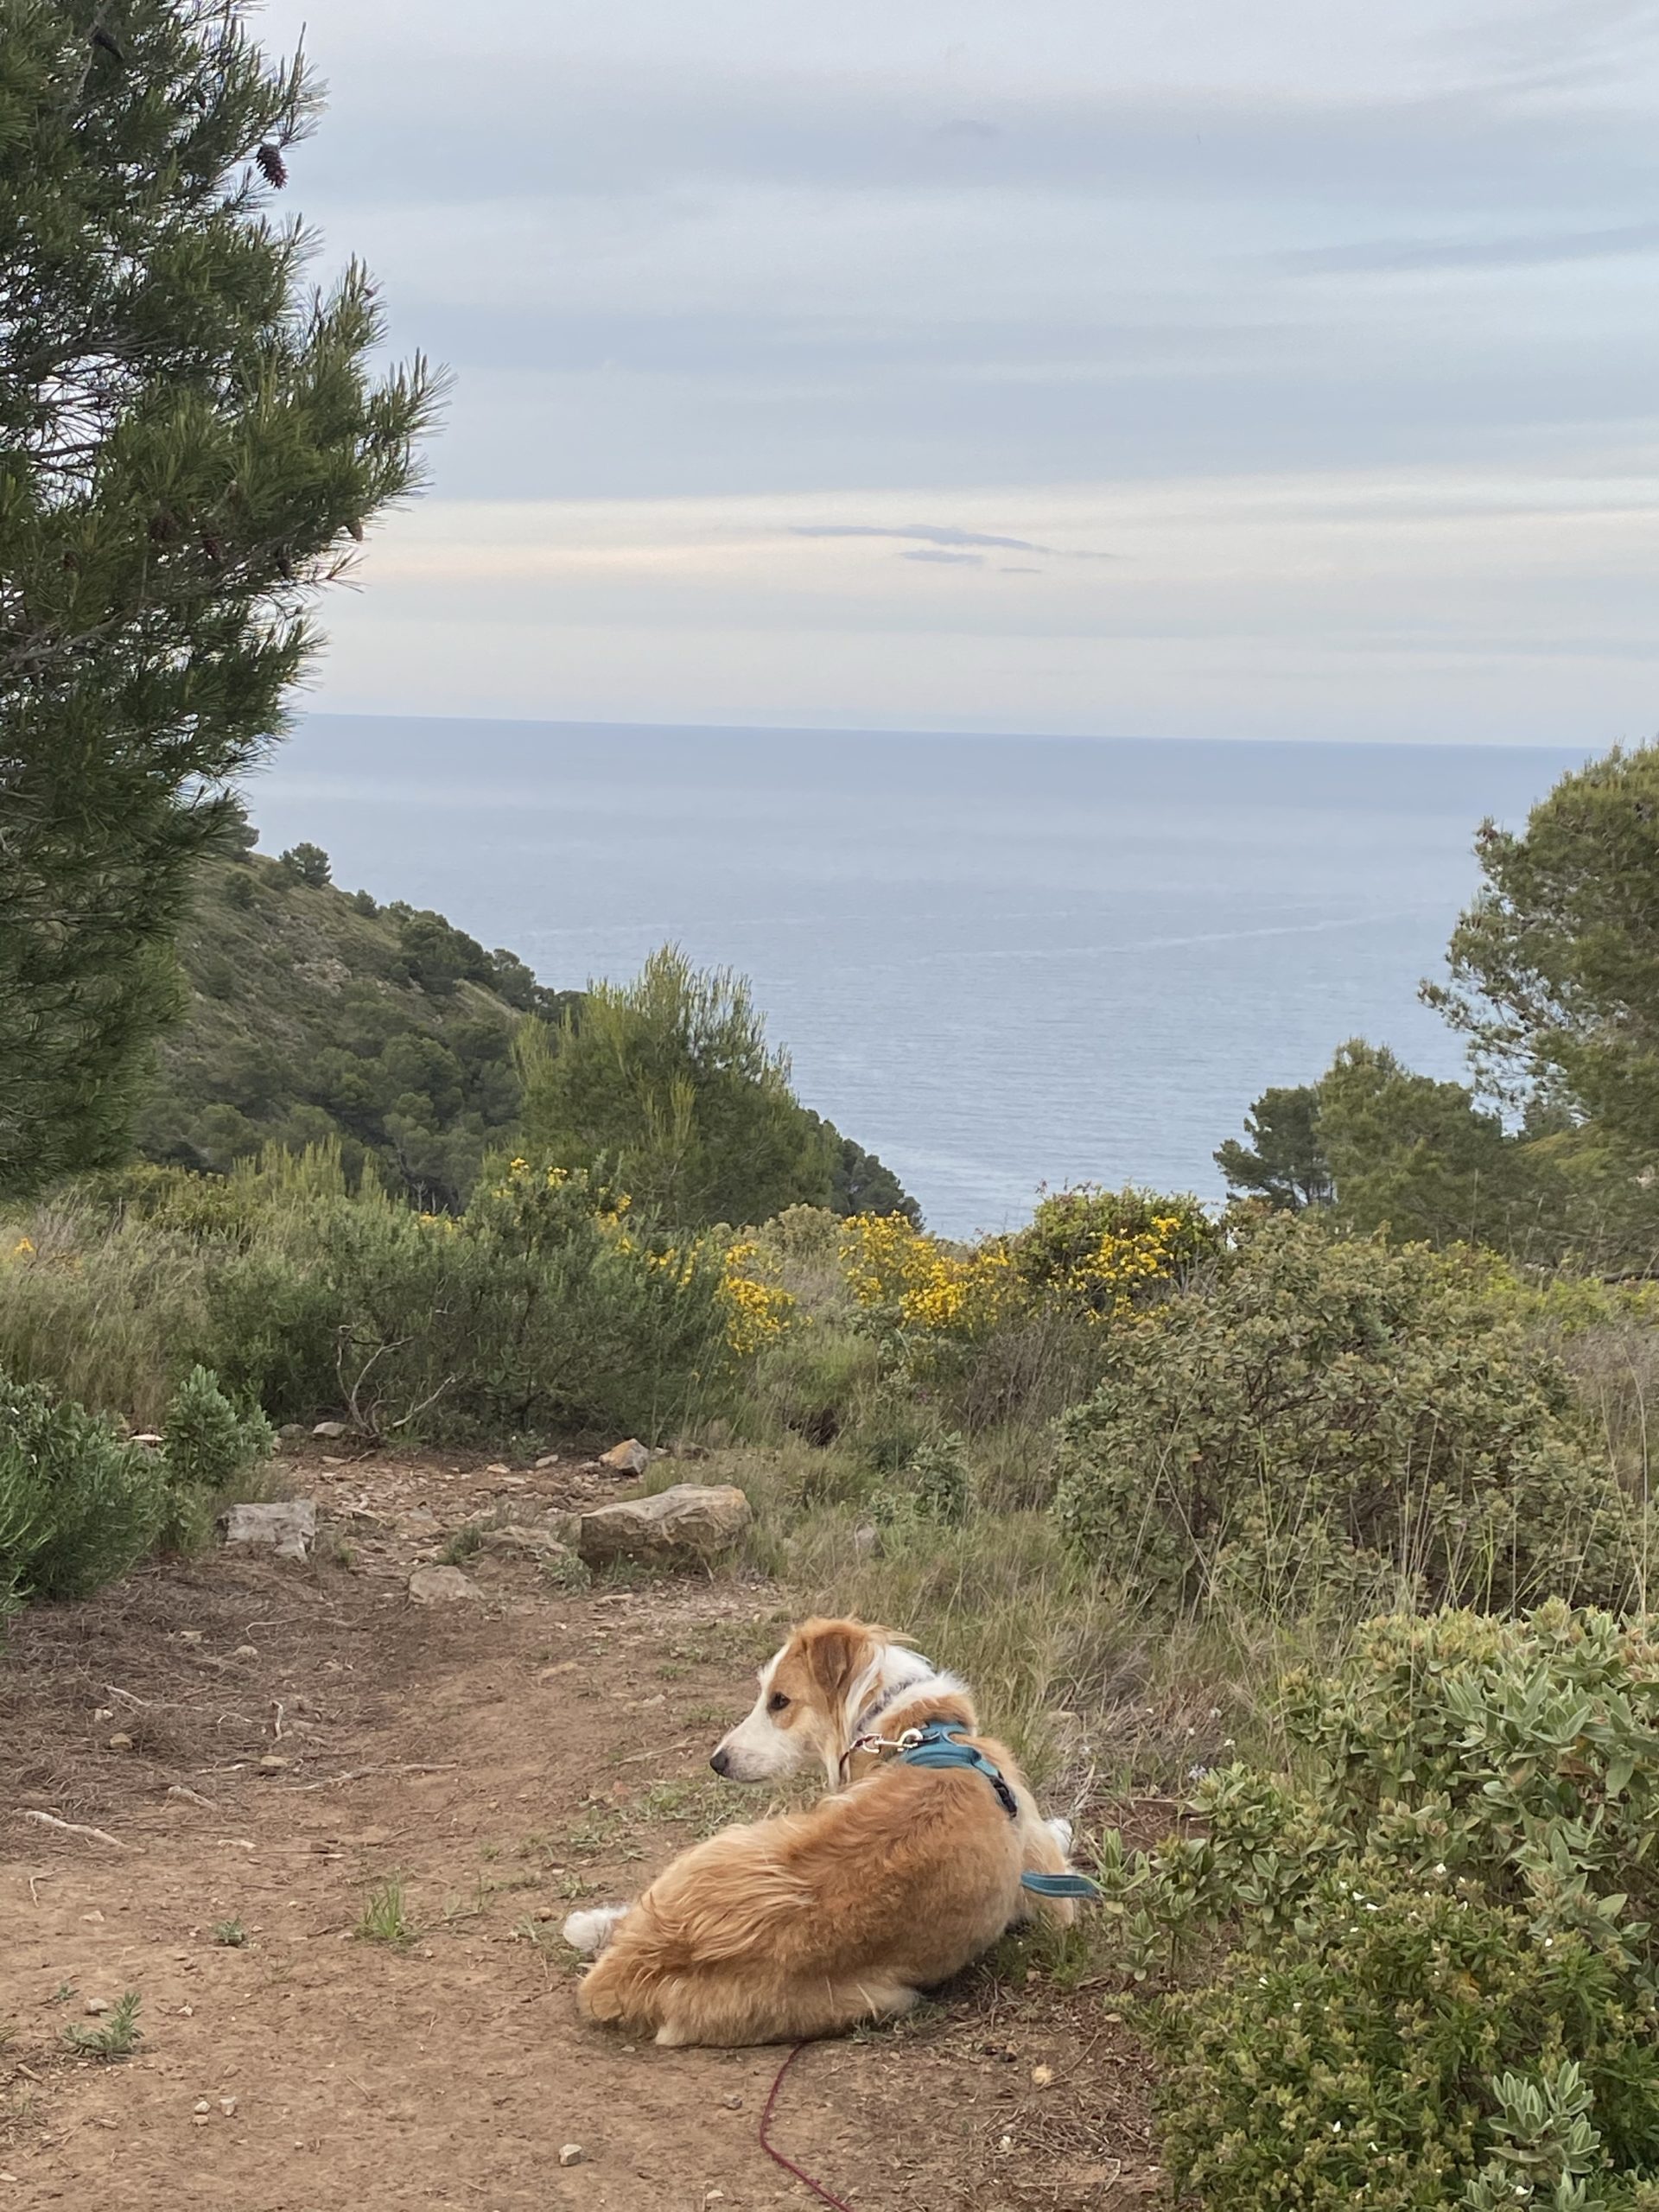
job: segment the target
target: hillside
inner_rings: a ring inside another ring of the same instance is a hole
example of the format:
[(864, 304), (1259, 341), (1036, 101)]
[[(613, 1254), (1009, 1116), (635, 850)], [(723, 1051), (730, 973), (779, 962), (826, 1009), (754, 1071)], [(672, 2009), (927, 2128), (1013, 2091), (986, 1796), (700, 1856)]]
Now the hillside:
[[(226, 853), (202, 867), (190, 916), (177, 942), (187, 1000), (183, 1019), (162, 1038), (154, 1084), (140, 1110), (137, 1148), (148, 1160), (218, 1173), (274, 1141), (291, 1147), (336, 1140), (353, 1173), (372, 1158), (385, 1179), (436, 1211), (462, 1205), (486, 1153), (505, 1143), (519, 1114), (520, 1087), (511, 1050), (516, 1025), (529, 1013), (553, 1022), (582, 1005), (582, 993), (547, 988), (512, 950), (489, 950), (438, 913), (339, 889), (330, 881), (327, 855), (308, 844), (275, 860), (249, 849), (254, 832), (241, 825)], [(828, 1123), (836, 1211), (920, 1214), (880, 1161)]]
[(503, 1141), (517, 1114), (518, 1092), (510, 1051), (515, 1023), (527, 1011), (556, 1016), (571, 995), (545, 991), (512, 952), (490, 952), (437, 914), (345, 893), (327, 882), (325, 856), (304, 846), (283, 861), (243, 851), (207, 864), (179, 947), (188, 996), (185, 1019), (162, 1039), (156, 1082), (139, 1117), (138, 1147), (149, 1159), (220, 1171), (271, 1140), (292, 1146), (337, 1137), (353, 1168), (372, 1156), (389, 1176), (436, 1207), (460, 1204), (489, 1147)]

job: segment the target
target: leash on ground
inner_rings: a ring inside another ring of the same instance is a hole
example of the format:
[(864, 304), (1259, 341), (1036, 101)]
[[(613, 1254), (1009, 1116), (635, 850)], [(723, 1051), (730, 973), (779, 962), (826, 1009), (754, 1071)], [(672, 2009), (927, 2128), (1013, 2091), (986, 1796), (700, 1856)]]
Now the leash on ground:
[(783, 2081), (807, 2044), (804, 2041), (795, 2045), (781, 2064), (772, 2083), (760, 2121), (759, 2138), (761, 2147), (773, 2161), (798, 2180), (825, 2204), (834, 2208), (834, 2212), (854, 2212), (847, 2202), (824, 2187), (776, 2147), (768, 2139), (768, 2127)]

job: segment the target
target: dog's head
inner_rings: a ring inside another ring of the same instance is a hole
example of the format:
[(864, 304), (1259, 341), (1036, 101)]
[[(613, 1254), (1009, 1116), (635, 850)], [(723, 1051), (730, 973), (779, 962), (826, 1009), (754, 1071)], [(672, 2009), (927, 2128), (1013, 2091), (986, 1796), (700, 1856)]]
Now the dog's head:
[(855, 1620), (813, 1618), (802, 1624), (760, 1673), (760, 1694), (749, 1714), (721, 1740), (709, 1762), (716, 1773), (736, 1781), (758, 1782), (790, 1776), (820, 1761), (833, 1787), (841, 1778), (842, 1763), (862, 1714), (885, 1697), (932, 1675), (931, 1665), (895, 1632)]

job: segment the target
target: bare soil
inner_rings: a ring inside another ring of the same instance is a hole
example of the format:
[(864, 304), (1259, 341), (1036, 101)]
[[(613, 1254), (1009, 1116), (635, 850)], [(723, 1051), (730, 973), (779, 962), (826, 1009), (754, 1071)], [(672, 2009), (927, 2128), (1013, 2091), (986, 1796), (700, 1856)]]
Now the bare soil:
[[(573, 1898), (624, 1898), (689, 1840), (757, 1806), (709, 1775), (705, 1759), (786, 1618), (772, 1587), (689, 1578), (571, 1595), (530, 1564), (482, 1554), (465, 1562), (485, 1601), (429, 1611), (410, 1605), (405, 1581), (469, 1517), (509, 1503), (516, 1516), (589, 1500), (601, 1479), (556, 1468), (541, 1476), (404, 1455), (347, 1462), (307, 1452), (289, 1471), (324, 1516), (317, 1558), (297, 1565), (226, 1554), (155, 1566), (91, 1602), (26, 1615), (0, 1658), (0, 2204), (146, 2203), (180, 2212), (371, 2212), (404, 2205), (599, 2212), (741, 2212), (814, 2200), (759, 2148), (756, 2123), (784, 2051), (657, 2051), (583, 2024), (574, 2002), (577, 1967), (557, 1935)], [(861, 2212), (1118, 2212), (1155, 2195), (1144, 2060), (1100, 1988), (1063, 1993), (1019, 1955), (969, 1974), (908, 2023), (804, 2051), (780, 2094), (772, 2135), (793, 2159)], [(139, 1993), (142, 2043), (120, 2062), (72, 2054), (63, 2031), (100, 2028), (124, 1991)], [(399, 1881), (410, 1932), (392, 1942), (357, 1932), (371, 1891)], [(29, 1821), (31, 1808), (107, 1833), (103, 1843)]]

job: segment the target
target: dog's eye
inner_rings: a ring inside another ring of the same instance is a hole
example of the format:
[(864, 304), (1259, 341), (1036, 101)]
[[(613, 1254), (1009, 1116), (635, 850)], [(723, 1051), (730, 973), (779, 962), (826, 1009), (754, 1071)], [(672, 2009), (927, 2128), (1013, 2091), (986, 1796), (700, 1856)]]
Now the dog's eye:
[(768, 1713), (780, 1713), (789, 1707), (791, 1700), (788, 1696), (781, 1693), (773, 1693), (769, 1699), (766, 1709)]

